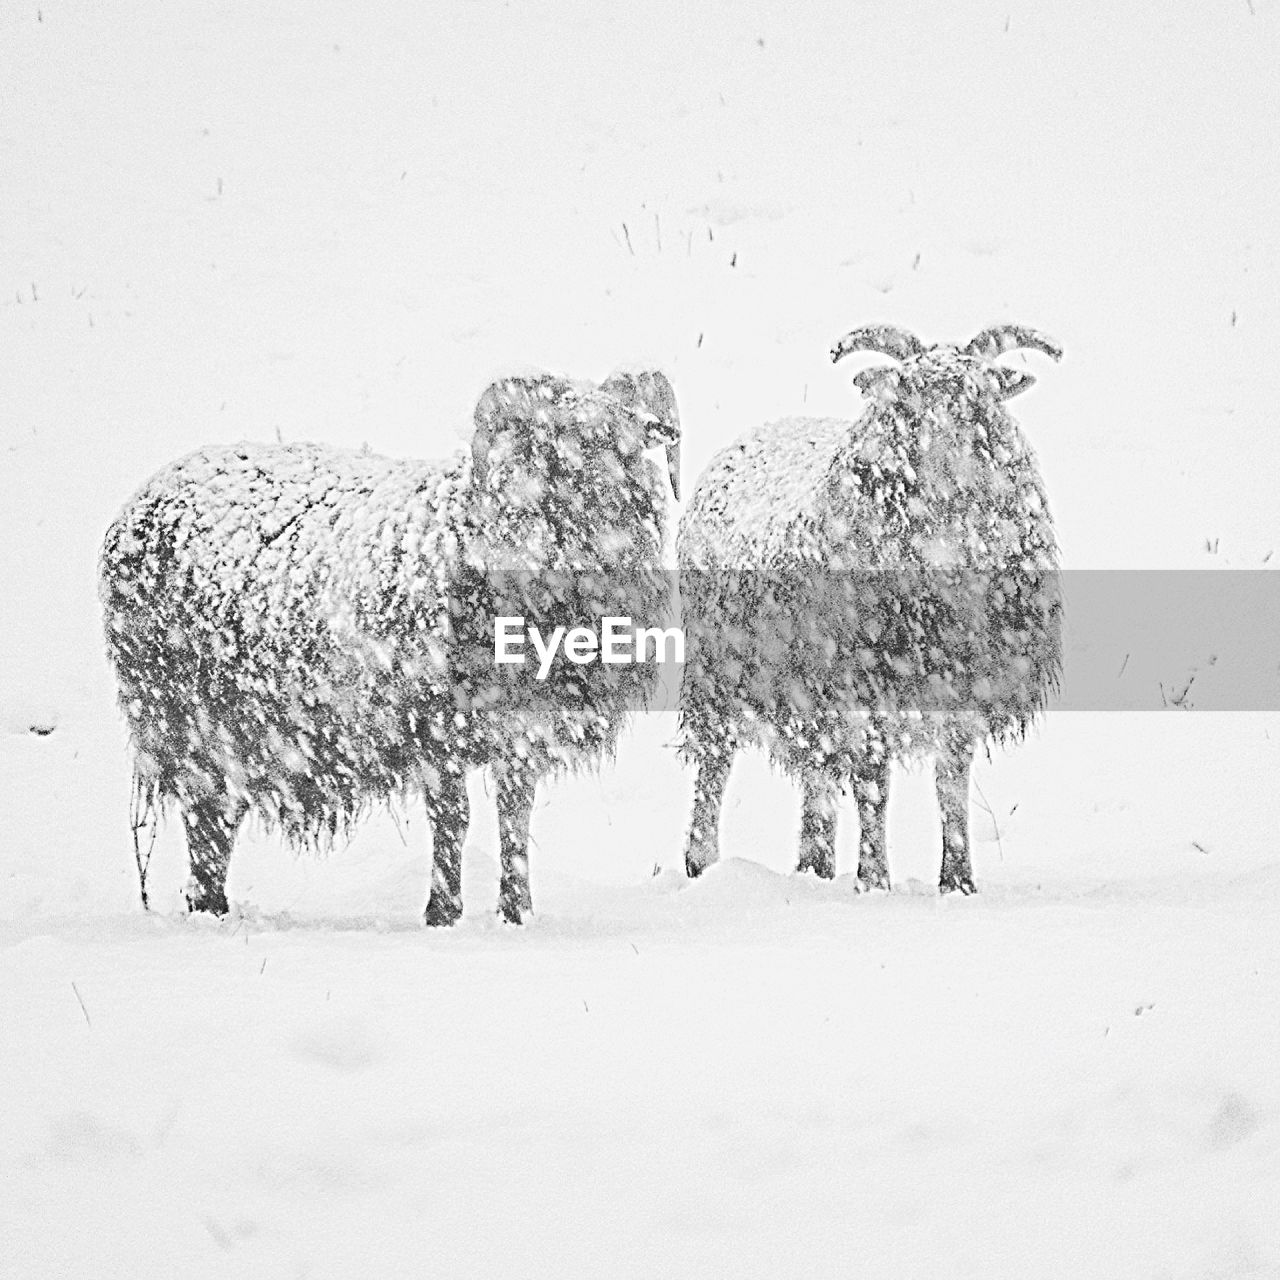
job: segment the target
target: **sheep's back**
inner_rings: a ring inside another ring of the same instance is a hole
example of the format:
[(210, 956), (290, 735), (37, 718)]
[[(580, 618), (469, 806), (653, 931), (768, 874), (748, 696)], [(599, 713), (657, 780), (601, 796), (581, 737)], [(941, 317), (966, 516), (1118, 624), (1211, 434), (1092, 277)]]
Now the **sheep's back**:
[[(802, 529), (815, 525), (831, 466), (855, 427), (848, 419), (786, 418), (753, 429), (713, 456), (700, 478), (680, 524), (677, 546), (681, 570), (714, 568), (759, 569), (771, 563), (804, 554)], [(821, 547), (815, 544), (811, 552), (820, 558)]]

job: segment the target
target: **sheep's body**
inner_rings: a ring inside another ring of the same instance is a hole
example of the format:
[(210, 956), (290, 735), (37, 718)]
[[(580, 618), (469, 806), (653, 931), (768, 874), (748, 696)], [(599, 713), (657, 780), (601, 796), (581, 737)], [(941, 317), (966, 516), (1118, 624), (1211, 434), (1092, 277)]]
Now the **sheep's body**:
[(681, 746), (699, 771), (685, 864), (695, 875), (718, 856), (716, 825), (728, 769), (738, 747), (759, 744), (803, 786), (800, 867), (832, 874), (837, 788), (851, 781), (862, 821), (859, 875), (866, 886), (888, 886), (883, 827), (890, 761), (935, 753), (944, 831), (943, 889), (973, 889), (968, 852), (967, 793), (973, 746), (984, 738), (1007, 739), (1024, 734), (1056, 683), (1060, 659), (1056, 547), (1045, 494), (1033, 456), (1001, 401), (1027, 382), (972, 351), (910, 349), (902, 369), (869, 371), (861, 376), (874, 401), (859, 420), (788, 419), (756, 429), (714, 457), (699, 482), (680, 527), (678, 546), (688, 654), (681, 694)]
[[(612, 748), (654, 674), (643, 668), (609, 668), (606, 675), (556, 672), (542, 684), (528, 667), (495, 667), (492, 618), (502, 612), (579, 622), (600, 593), (654, 621), (666, 610), (656, 567), (664, 498), (656, 467), (642, 456), (645, 427), (621, 402), (546, 376), (495, 384), (483, 399), (494, 456), (483, 481), (473, 477), (474, 459), (411, 463), (304, 444), (203, 449), (161, 471), (136, 495), (108, 533), (101, 558), (107, 641), (136, 752), (136, 791), (144, 807), (178, 807), (186, 826), (193, 878), (191, 908), (224, 912), (228, 862), (239, 823), (254, 810), (298, 848), (323, 844), (385, 798), (421, 792), (433, 827), (435, 863), (427, 920), (447, 924), (460, 914), (460, 852), (468, 821), (464, 771), (471, 765), (493, 764), (498, 782), (502, 834), (504, 915), (518, 920), (530, 909), (525, 848), (534, 783), (545, 774), (590, 763)], [(596, 591), (585, 571), (615, 568), (630, 567)]]
[(439, 776), (459, 758), (467, 723), (457, 724), (447, 694), (442, 601), (450, 553), (448, 505), (459, 503), (464, 465), (405, 462), (305, 444), (204, 448), (162, 470), (137, 494), (107, 534), (101, 559), (108, 646), (135, 748), (137, 786), (143, 801), (181, 810), (193, 861), (192, 908), (226, 911), (225, 875), (236, 828), (247, 812), (254, 810), (296, 847), (322, 844), (349, 827), (373, 803), (420, 788), (429, 798), (441, 791)]

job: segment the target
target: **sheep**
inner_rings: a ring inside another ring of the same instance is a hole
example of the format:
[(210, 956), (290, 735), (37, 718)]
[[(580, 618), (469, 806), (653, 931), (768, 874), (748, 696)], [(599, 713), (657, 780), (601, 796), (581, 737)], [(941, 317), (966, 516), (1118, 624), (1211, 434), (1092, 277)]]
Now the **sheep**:
[(427, 925), (450, 925), (461, 916), (461, 850), (469, 820), (465, 772), (490, 763), (497, 777), (502, 863), (501, 914), (517, 924), (532, 910), (527, 873), (528, 824), (535, 782), (558, 768), (582, 767), (612, 748), (653, 673), (614, 667), (606, 680), (567, 681), (559, 671), (543, 684), (494, 665), (493, 608), (540, 615), (590, 605), (591, 571), (623, 570), (596, 594), (620, 593), (637, 618), (657, 618), (666, 602), (655, 573), (666, 499), (658, 472), (643, 450), (678, 439), (678, 422), (587, 384), (539, 374), (495, 381), (476, 404), (473, 450), (443, 461), (406, 461), (309, 444), (210, 446), (165, 467), (141, 487), (106, 533), (99, 564), (106, 639), (134, 749), (134, 812), (153, 819), (172, 807), (181, 813), (189, 854), (188, 909), (223, 915), (228, 909), (225, 887), (236, 831), (251, 812), (298, 850), (326, 848), (383, 800), (420, 793), (433, 831), (433, 869), (425, 913)]
[(692, 495), (676, 537), (687, 651), (679, 704), (679, 747), (696, 772), (692, 815), (685, 846), (686, 871), (695, 877), (718, 858), (717, 824), (730, 767), (739, 747), (760, 744), (803, 791), (798, 869), (831, 878), (839, 789), (851, 783), (860, 820), (858, 888), (889, 889), (884, 830), (890, 763), (934, 755), (944, 841), (939, 891), (975, 892), (969, 849), (968, 797), (975, 746), (1022, 738), (1057, 686), (1061, 662), (1061, 618), (1055, 537), (1038, 463), (1003, 401), (1029, 388), (1033, 377), (995, 363), (1006, 352), (1027, 347), (1060, 359), (1059, 345), (1031, 329), (1008, 325), (986, 329), (964, 346), (925, 346), (914, 334), (888, 326), (860, 328), (843, 337), (830, 353), (836, 361), (860, 350), (881, 353), (897, 363), (862, 370), (852, 379), (869, 403), (859, 420), (790, 418), (750, 431), (711, 460)]

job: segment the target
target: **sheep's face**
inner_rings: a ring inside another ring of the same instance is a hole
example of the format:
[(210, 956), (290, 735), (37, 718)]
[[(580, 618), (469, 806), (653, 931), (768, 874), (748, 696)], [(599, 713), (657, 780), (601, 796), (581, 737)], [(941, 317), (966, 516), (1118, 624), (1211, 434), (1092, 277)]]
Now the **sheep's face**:
[(873, 405), (869, 417), (859, 424), (862, 457), (874, 463), (880, 454), (891, 453), (898, 457), (907, 480), (914, 481), (913, 471), (942, 485), (947, 474), (966, 488), (979, 483), (978, 470), (1003, 473), (1014, 458), (1026, 451), (1017, 428), (1002, 402), (1031, 385), (1030, 375), (1006, 369), (952, 347), (937, 346), (894, 366), (871, 368), (856, 375), (854, 382)]
[(1000, 366), (951, 346), (938, 345), (897, 365), (869, 368), (855, 375), (853, 383), (873, 402), (885, 407), (898, 406), (914, 414), (936, 413), (974, 420), (983, 420), (994, 415), (998, 404), (1030, 388), (1036, 380), (1032, 375)]
[(633, 404), (610, 391), (543, 374), (534, 378), (508, 378), (490, 386), (477, 406), (472, 479), (478, 490), (478, 525), (484, 532), (486, 561), (532, 568), (602, 561), (649, 560), (660, 543), (664, 493), (660, 475), (645, 453), (651, 446), (674, 443), (676, 427), (645, 408), (633, 386)]
[(910, 355), (898, 364), (866, 369), (853, 378), (871, 406), (853, 429), (853, 467), (842, 470), (835, 481), (844, 492), (844, 505), (850, 503), (849, 528), (875, 544), (875, 558), (889, 562), (910, 561), (944, 567), (984, 564), (1029, 553), (1039, 559), (1053, 555), (1045, 496), (1031, 450), (1003, 403), (1032, 384), (1031, 375), (999, 366), (985, 356), (942, 344)]
[(895, 367), (866, 369), (854, 377), (854, 383), (876, 405), (893, 414), (930, 415), (980, 424), (1004, 417), (998, 405), (1034, 384), (1030, 374), (1001, 367), (994, 362), (1009, 351), (1032, 348), (1059, 360), (1063, 349), (1048, 336), (1025, 326), (1006, 324), (985, 329), (962, 347), (940, 344), (928, 349), (913, 333), (890, 325), (867, 325), (847, 333), (832, 348), (831, 357), (835, 362), (857, 352), (878, 352), (899, 362)]

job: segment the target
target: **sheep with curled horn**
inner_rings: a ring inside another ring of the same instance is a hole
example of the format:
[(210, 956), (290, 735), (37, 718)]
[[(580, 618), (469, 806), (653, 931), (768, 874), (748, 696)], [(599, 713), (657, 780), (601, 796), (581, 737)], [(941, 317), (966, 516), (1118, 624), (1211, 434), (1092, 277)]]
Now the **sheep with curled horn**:
[(679, 426), (604, 391), (547, 374), (499, 380), (479, 399), (474, 450), (440, 462), (397, 460), (310, 444), (211, 446), (164, 467), (132, 498), (106, 534), (99, 567), (107, 646), (134, 749), (134, 808), (143, 818), (176, 808), (184, 824), (190, 863), (188, 909), (226, 913), (226, 882), (237, 831), (252, 813), (297, 849), (326, 847), (379, 802), (420, 794), (432, 828), (434, 864), (425, 917), (428, 924), (451, 924), (461, 914), (461, 851), (469, 820), (467, 769), (491, 763), (497, 776), (502, 836), (501, 910), (517, 922), (531, 909), (526, 865), (529, 815), (535, 781), (558, 768), (582, 767), (613, 747), (629, 714), (644, 697), (646, 668), (611, 668), (608, 682), (567, 681), (557, 671), (543, 688), (494, 666), (493, 612), (524, 604), (536, 619), (579, 613), (612, 592), (645, 621), (663, 616), (667, 596), (655, 571), (666, 500), (661, 475), (643, 453), (653, 440), (674, 441)]
[(859, 420), (789, 418), (752, 430), (711, 459), (692, 495), (676, 540), (687, 648), (680, 702), (680, 750), (696, 771), (694, 807), (685, 849), (686, 869), (694, 877), (719, 857), (717, 826), (730, 766), (739, 747), (759, 744), (802, 788), (798, 868), (831, 877), (839, 790), (851, 784), (860, 823), (858, 879), (862, 888), (889, 888), (884, 828), (890, 763), (933, 755), (943, 832), (940, 890), (974, 892), (968, 821), (969, 774), (976, 745), (1022, 737), (1057, 686), (1062, 652), (1056, 540), (1037, 461), (1004, 402), (1032, 385), (1032, 375), (996, 363), (1007, 352), (1027, 348), (1060, 359), (1058, 344), (1031, 329), (1007, 325), (984, 330), (963, 346), (925, 346), (914, 334), (888, 325), (857, 328), (834, 345), (833, 361), (861, 351), (887, 355), (894, 363), (861, 370), (852, 380), (869, 403)]

